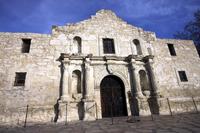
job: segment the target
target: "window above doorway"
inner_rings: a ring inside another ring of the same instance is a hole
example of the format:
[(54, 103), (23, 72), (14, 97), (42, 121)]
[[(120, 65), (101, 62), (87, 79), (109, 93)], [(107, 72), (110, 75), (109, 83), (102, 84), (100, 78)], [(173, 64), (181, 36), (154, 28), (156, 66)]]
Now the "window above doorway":
[(115, 54), (114, 40), (109, 38), (104, 38), (103, 41), (103, 48), (104, 54)]

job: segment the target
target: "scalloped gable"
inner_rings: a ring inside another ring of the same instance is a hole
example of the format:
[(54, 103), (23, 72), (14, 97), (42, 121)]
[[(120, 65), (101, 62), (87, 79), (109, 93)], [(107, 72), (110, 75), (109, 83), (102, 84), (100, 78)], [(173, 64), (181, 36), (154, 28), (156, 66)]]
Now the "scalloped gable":
[(93, 15), (88, 19), (76, 23), (68, 24), (64, 25), (66, 26), (53, 26), (52, 30), (54, 31), (52, 33), (56, 32), (56, 31), (68, 33), (81, 32), (86, 32), (84, 31), (90, 32), (94, 32), (95, 29), (95, 32), (109, 32), (115, 30), (123, 30), (130, 33), (135, 32), (141, 32), (144, 30), (141, 28), (139, 28), (129, 24), (127, 24), (127, 22), (118, 17), (114, 12), (110, 10), (106, 10), (102, 9), (103, 10), (99, 10), (95, 15)]

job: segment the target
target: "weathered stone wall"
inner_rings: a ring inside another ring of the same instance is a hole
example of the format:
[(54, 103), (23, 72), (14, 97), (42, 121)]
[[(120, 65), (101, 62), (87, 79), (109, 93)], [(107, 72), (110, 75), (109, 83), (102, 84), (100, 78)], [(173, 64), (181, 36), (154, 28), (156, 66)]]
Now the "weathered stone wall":
[[(176, 40), (159, 39), (154, 43), (155, 55), (155, 66), (154, 64), (155, 69), (155, 73), (158, 81), (159, 89), (161, 93), (164, 97), (183, 97), (200, 96), (200, 69), (199, 71), (200, 65), (200, 59), (194, 45), (192, 41)], [(182, 71), (181, 70), (185, 71), (188, 79), (188, 82), (181, 82), (178, 73), (178, 71)], [(169, 43), (174, 44), (174, 47), (176, 52), (176, 56), (171, 56), (167, 45)]]
[[(115, 62), (113, 61), (110, 65), (108, 62), (107, 66), (108, 64), (107, 70), (106, 68), (106, 65), (98, 65), (100, 64), (104, 64), (105, 62), (103, 61), (93, 66), (94, 70), (94, 79), (99, 79), (94, 81), (95, 97), (95, 102), (97, 103), (98, 107), (98, 118), (102, 118), (101, 115), (101, 98), (100, 91), (101, 87), (100, 86), (102, 79), (111, 74), (114, 75), (118, 77), (123, 81), (125, 88), (125, 92), (126, 100), (125, 98), (127, 105), (127, 111), (128, 115), (131, 115), (129, 101), (128, 96), (128, 92), (130, 92), (132, 87), (130, 84), (130, 76), (128, 68), (124, 63), (125, 62), (118, 63), (120, 62)], [(109, 70), (109, 72), (107, 71), (108, 68)]]
[[(113, 12), (109, 11), (102, 10), (98, 12), (97, 12), (95, 16), (93, 16), (89, 19), (75, 24), (71, 24), (64, 26), (54, 26), (52, 30), (52, 37), (51, 44), (64, 45), (65, 45), (65, 52), (68, 53), (73, 53), (73, 38), (77, 36), (81, 37), (82, 41), (82, 48), (83, 54), (92, 54), (95, 56), (104, 56), (103, 49), (102, 39), (105, 38), (112, 38), (114, 39), (115, 49), (115, 54), (113, 55), (120, 56), (126, 56), (132, 54), (136, 54), (135, 45), (134, 47), (133, 41), (134, 39), (138, 39), (140, 41), (143, 55), (149, 55), (147, 48), (152, 46), (148, 43), (152, 40), (155, 40), (155, 34), (152, 32), (145, 32), (140, 28), (138, 28), (128, 24), (124, 21), (117, 17)], [(60, 49), (62, 49), (61, 46)]]
[[(19, 117), (25, 115), (26, 105), (29, 105), (30, 109), (29, 116), (34, 119), (40, 120), (50, 121), (52, 118), (54, 112), (53, 107), (57, 100), (59, 95), (59, 85), (60, 73), (56, 58), (54, 55), (55, 50), (54, 47), (49, 44), (50, 39), (50, 35), (46, 35), (30, 33), (0, 33), (0, 52), (1, 50), (0, 59), (0, 78), (1, 76), (0, 85), (0, 96), (1, 106), (0, 110), (1, 121), (11, 121), (17, 122)], [(27, 72), (25, 86), (14, 86), (15, 76), (15, 72)], [(22, 38), (28, 38), (32, 39), (29, 53), (21, 53), (22, 43)]]
[[(154, 70), (157, 82), (157, 83), (161, 97), (165, 97), (159, 100), (160, 113), (162, 114), (170, 114), (169, 107), (170, 106), (171, 106), (171, 110), (173, 114), (190, 112), (195, 112), (200, 109), (199, 107), (200, 85), (200, 59), (197, 52), (193, 42), (191, 41), (185, 40), (163, 39), (157, 39), (153, 44), (155, 57), (154, 60)], [(185, 71), (188, 79), (188, 82), (181, 82), (178, 72), (179, 71)], [(168, 43), (173, 44), (176, 52), (176, 56), (171, 56), (167, 45)], [(167, 103), (167, 99), (165, 98), (169, 98), (169, 104)], [(194, 101), (193, 102), (192, 97), (194, 97)], [(196, 107), (195, 109), (195, 105), (196, 103)], [(167, 112), (168, 109), (168, 113)]]
[[(79, 70), (82, 74), (81, 79), (82, 89), (84, 89), (85, 80), (90, 80), (89, 88), (90, 98), (91, 101), (84, 105), (84, 109), (93, 107), (91, 110), (85, 113), (85, 121), (96, 117), (101, 118), (101, 107), (100, 84), (102, 79), (106, 76), (110, 74), (117, 76), (124, 82), (128, 115), (131, 115), (128, 94), (129, 91), (133, 91), (135, 86), (132, 78), (130, 69), (134, 69), (136, 76), (139, 77), (139, 71), (144, 70), (150, 76), (145, 65), (146, 62), (144, 57), (148, 57), (149, 55), (153, 55), (153, 70), (155, 77), (155, 82), (158, 88), (158, 91), (162, 98), (156, 104), (160, 109), (160, 114), (169, 114), (169, 107), (166, 98), (171, 98), (172, 110), (175, 112), (187, 112), (194, 110), (193, 102), (190, 101), (193, 95), (199, 110), (200, 104), (199, 100), (200, 94), (200, 60), (192, 41), (176, 40), (157, 39), (155, 33), (144, 31), (140, 28), (135, 27), (126, 23), (119, 18), (111, 11), (101, 10), (89, 19), (75, 24), (70, 24), (63, 26), (53, 26), (51, 35), (28, 33), (0, 33), (0, 85), (0, 121), (5, 122), (11, 122), (15, 123), (23, 121), (25, 117), (26, 105), (29, 104), (29, 110), (28, 121), (42, 122), (53, 121), (55, 117), (61, 118), (63, 121), (67, 120), (79, 120), (81, 112), (78, 107), (82, 101), (83, 94), (71, 94), (73, 85), (71, 84), (72, 74), (74, 70)], [(65, 63), (68, 80), (64, 85), (68, 90), (70, 100), (66, 103), (59, 99), (63, 88), (62, 84), (61, 73), (62, 66), (59, 58), (62, 52), (70, 55), (66, 65)], [(150, 114), (150, 110), (148, 100), (148, 96), (137, 98), (141, 116)], [(110, 38), (114, 39), (115, 49), (115, 54), (104, 54), (102, 38)], [(21, 87), (14, 86), (15, 72), (27, 72), (25, 86)], [(131, 62), (126, 59), (129, 55), (137, 55), (136, 47), (132, 40), (138, 39), (141, 46), (142, 55), (134, 57), (135, 59), (132, 64), (134, 68), (130, 68)], [(30, 53), (21, 53), (22, 38), (28, 38), (32, 39)], [(75, 53), (76, 48), (73, 38), (77, 36), (81, 38), (81, 53)], [(179, 70), (185, 70), (188, 78), (188, 82), (181, 82), (178, 73)], [(166, 43), (173, 43), (177, 56), (171, 56)], [(91, 76), (88, 78), (84, 78), (86, 67), (89, 67)], [(89, 53), (96, 57), (84, 64)], [(110, 59), (104, 60), (104, 56), (110, 57)], [(93, 105), (97, 102), (97, 110)], [(54, 109), (61, 109), (59, 113)], [(64, 116), (68, 113), (68, 117)], [(66, 113), (66, 107), (68, 111)]]

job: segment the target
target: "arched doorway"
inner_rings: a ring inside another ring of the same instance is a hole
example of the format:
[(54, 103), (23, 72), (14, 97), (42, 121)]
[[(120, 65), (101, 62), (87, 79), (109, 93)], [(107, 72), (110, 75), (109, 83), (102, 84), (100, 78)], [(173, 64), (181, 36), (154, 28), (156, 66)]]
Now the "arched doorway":
[(102, 113), (102, 117), (112, 117), (110, 116), (116, 117), (123, 116), (127, 116), (127, 109), (126, 105), (125, 90), (124, 85), (121, 79), (116, 76), (110, 75), (108, 76), (107, 76), (102, 80), (100, 85), (101, 89), (101, 103)]

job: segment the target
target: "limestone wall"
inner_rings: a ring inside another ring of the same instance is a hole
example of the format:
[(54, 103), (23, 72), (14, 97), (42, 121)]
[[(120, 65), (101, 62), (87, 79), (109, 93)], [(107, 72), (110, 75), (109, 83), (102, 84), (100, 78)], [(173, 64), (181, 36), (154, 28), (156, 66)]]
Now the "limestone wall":
[[(199, 108), (200, 84), (200, 59), (192, 41), (178, 40), (157, 39), (155, 33), (146, 31), (128, 24), (119, 18), (111, 11), (101, 10), (89, 19), (75, 24), (70, 24), (63, 26), (53, 26), (51, 35), (30, 33), (0, 33), (0, 117), (0, 121), (5, 122), (13, 122), (15, 123), (24, 121), (27, 103), (29, 106), (29, 113), (28, 117), (29, 121), (43, 121), (41, 122), (53, 121), (56, 113), (54, 107), (57, 108), (58, 104), (56, 104), (61, 91), (61, 64), (59, 61), (60, 54), (65, 53), (73, 56), (73, 60), (69, 61), (68, 74), (70, 80), (73, 70), (79, 70), (83, 74), (84, 72), (84, 58), (89, 54), (93, 54), (96, 59), (86, 65), (91, 65), (93, 76), (94, 87), (88, 87), (92, 93), (92, 97), (97, 104), (98, 118), (101, 118), (100, 101), (100, 84), (102, 79), (109, 74), (107, 69), (113, 72), (113, 74), (121, 78), (124, 83), (126, 92), (126, 102), (128, 103), (128, 99), (127, 92), (134, 88), (132, 79), (130, 78), (129, 63), (126, 59), (122, 60), (116, 59), (126, 57), (129, 55), (136, 55), (136, 48), (133, 42), (134, 39), (138, 39), (141, 46), (142, 54), (133, 65), (137, 71), (136, 76), (140, 69), (145, 70), (145, 63), (142, 58), (149, 55), (154, 55), (154, 62), (153, 67), (155, 78), (161, 97), (168, 98), (179, 98), (186, 99), (187, 102), (180, 102), (181, 100), (174, 99), (172, 103), (172, 108), (176, 111), (190, 111), (194, 107), (191, 103), (191, 100), (187, 101), (187, 98), (195, 97), (198, 109)], [(114, 39), (115, 50), (115, 54), (104, 54), (102, 38), (110, 38)], [(18, 87), (14, 86), (15, 72), (27, 72), (25, 86)], [(74, 106), (69, 111), (70, 116), (68, 118), (71, 120), (80, 119), (76, 108), (81, 99), (81, 93), (77, 99), (79, 100), (68, 106)], [(22, 43), (22, 38), (28, 38), (32, 39), (29, 53), (21, 53)], [(147, 99), (143, 98), (139, 102), (142, 114), (150, 114)], [(77, 36), (81, 37), (81, 53), (74, 52), (76, 47), (73, 38)], [(189, 82), (181, 82), (178, 73), (181, 70), (185, 70)], [(174, 45), (177, 56), (170, 56), (167, 43), (175, 44)], [(165, 115), (168, 108), (167, 102), (161, 100), (158, 104)], [(112, 56), (110, 62), (103, 60), (104, 56)], [(92, 106), (93, 103), (89, 103), (87, 106)], [(107, 63), (109, 68), (106, 68), (105, 63)], [(81, 81), (83, 85), (83, 75)], [(72, 114), (74, 110), (77, 114)], [(69, 81), (69, 89), (71, 90)], [(94, 112), (90, 113), (94, 116)], [(174, 104), (173, 102), (181, 104)], [(88, 118), (90, 116), (88, 112)]]
[[(17, 122), (18, 117), (25, 115), (26, 105), (28, 104), (31, 110), (35, 111), (30, 111), (29, 117), (30, 116), (34, 119), (38, 119), (49, 121), (52, 119), (54, 111), (53, 112), (53, 107), (57, 100), (59, 95), (59, 86), (60, 72), (58, 64), (54, 55), (55, 50), (53, 45), (51, 47), (49, 43), (50, 39), (50, 35), (46, 35), (30, 33), (0, 33), (0, 69), (0, 78), (1, 76), (0, 85), (0, 115), (1, 121), (11, 121)], [(15, 76), (15, 72), (27, 72), (25, 86), (14, 86)], [(32, 39), (29, 53), (21, 53), (22, 43), (22, 38), (28, 38)], [(47, 113), (49, 109), (51, 113)], [(33, 118), (34, 116), (37, 118)]]
[(144, 55), (149, 55), (147, 48), (152, 48), (150, 41), (155, 40), (155, 34), (152, 32), (143, 31), (141, 28), (138, 28), (128, 24), (115, 15), (113, 12), (109, 11), (102, 10), (98, 12), (97, 11), (96, 15), (87, 20), (85, 20), (75, 24), (70, 24), (63, 26), (53, 26), (52, 33), (52, 39), (51, 44), (64, 45), (65, 45), (65, 52), (69, 53), (73, 53), (74, 49), (73, 45), (73, 38), (77, 36), (79, 36), (82, 40), (82, 54), (92, 54), (95, 56), (100, 56), (107, 55), (103, 53), (103, 48), (102, 39), (105, 38), (110, 38), (114, 39), (115, 50), (115, 54), (112, 55), (121, 56), (127, 56), (131, 54), (136, 54), (136, 50), (134, 45), (133, 42), (134, 39), (138, 39), (140, 42), (142, 49), (143, 56)]
[[(161, 94), (165, 97), (183, 97), (200, 96), (200, 69), (199, 71), (200, 65), (200, 59), (198, 55), (194, 45), (192, 41), (176, 40), (159, 39), (154, 43), (155, 55), (155, 65), (154, 63), (156, 78), (157, 76), (157, 80)], [(188, 79), (188, 82), (181, 82), (178, 73), (178, 71), (183, 71), (181, 70), (185, 71)], [(174, 47), (176, 52), (176, 56), (171, 56), (168, 48), (167, 43), (175, 44), (174, 45)]]

